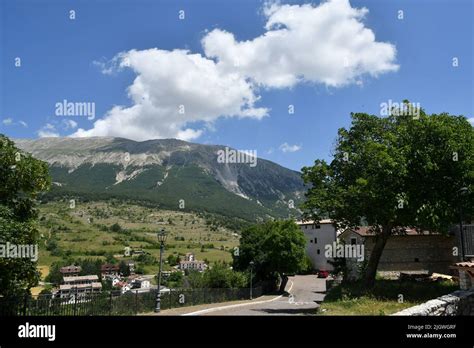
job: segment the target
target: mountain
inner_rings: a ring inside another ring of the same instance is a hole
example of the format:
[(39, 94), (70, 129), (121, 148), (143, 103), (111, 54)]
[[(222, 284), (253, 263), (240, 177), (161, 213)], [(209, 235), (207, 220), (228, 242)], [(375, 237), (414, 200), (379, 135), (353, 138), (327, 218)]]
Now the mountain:
[[(66, 195), (77, 195), (92, 199), (121, 198), (147, 201), (157, 203), (160, 207), (175, 210), (181, 209), (213, 212), (229, 216), (241, 217), (247, 220), (269, 217), (284, 217), (298, 214), (298, 205), (304, 194), (304, 186), (299, 173), (258, 157), (256, 165), (245, 163), (223, 163), (219, 158), (225, 151), (234, 150), (224, 146), (196, 144), (174, 139), (151, 140), (139, 142), (123, 138), (105, 137), (91, 137), (89, 138), (42, 138), (33, 140), (21, 139), (14, 140), (19, 148), (48, 163), (52, 177), (53, 185), (50, 195), (57, 196)], [(256, 157), (247, 157), (251, 162)], [(295, 209), (290, 207), (293, 200)]]

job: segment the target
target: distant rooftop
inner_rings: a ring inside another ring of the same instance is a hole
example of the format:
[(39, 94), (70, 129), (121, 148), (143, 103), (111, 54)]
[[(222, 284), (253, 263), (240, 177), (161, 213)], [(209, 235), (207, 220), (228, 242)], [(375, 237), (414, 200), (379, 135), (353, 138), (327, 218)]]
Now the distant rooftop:
[[(426, 230), (422, 231), (419, 231), (413, 228), (405, 227), (407, 228), (399, 228), (398, 232), (394, 233), (392, 233), (392, 236), (420, 236), (435, 235), (439, 235), (439, 233), (437, 232), (431, 232)], [(371, 226), (360, 226), (354, 229), (349, 228), (345, 231), (351, 231), (356, 233), (362, 236), (375, 236), (375, 232), (371, 231)]]
[(317, 222), (313, 220), (308, 220), (296, 221), (296, 224), (299, 225), (309, 225), (328, 224), (332, 224), (333, 222), (333, 220), (329, 219), (323, 219), (318, 222)]
[(86, 289), (90, 288), (94, 289), (98, 289), (102, 288), (102, 284), (98, 282), (92, 282), (94, 283), (86, 284), (73, 284), (75, 285), (68, 284), (64, 284), (60, 285), (60, 289), (61, 291), (65, 290), (78, 289)]
[(86, 275), (84, 276), (78, 276), (68, 277), (64, 277), (64, 281), (65, 283), (69, 282), (88, 281), (98, 281), (98, 276), (96, 275)]
[(61, 267), (60, 269), (60, 273), (74, 273), (82, 271), (80, 266), (71, 265), (69, 266)]

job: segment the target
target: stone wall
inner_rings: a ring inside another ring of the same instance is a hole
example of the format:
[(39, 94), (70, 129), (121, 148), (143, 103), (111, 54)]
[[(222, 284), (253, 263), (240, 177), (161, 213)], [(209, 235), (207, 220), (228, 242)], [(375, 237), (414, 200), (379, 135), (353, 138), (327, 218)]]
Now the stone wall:
[[(459, 259), (453, 255), (453, 247), (456, 246), (456, 240), (454, 236), (429, 235), (420, 235), (412, 236), (391, 236), (387, 242), (378, 266), (378, 271), (409, 271), (426, 270), (431, 273), (433, 272), (447, 274), (453, 274), (454, 272), (449, 267)], [(372, 250), (375, 239), (374, 237), (366, 237), (365, 247), (366, 257), (368, 258)]]
[(444, 316), (467, 315), (474, 315), (474, 288), (467, 290), (459, 290), (447, 295), (437, 298), (416, 306), (408, 308), (392, 315), (411, 316)]
[(472, 284), (472, 280), (471, 278), (466, 271), (462, 270), (459, 270), (459, 279), (460, 289), (463, 290), (467, 290), (471, 288), (472, 286), (474, 289), (474, 284)]

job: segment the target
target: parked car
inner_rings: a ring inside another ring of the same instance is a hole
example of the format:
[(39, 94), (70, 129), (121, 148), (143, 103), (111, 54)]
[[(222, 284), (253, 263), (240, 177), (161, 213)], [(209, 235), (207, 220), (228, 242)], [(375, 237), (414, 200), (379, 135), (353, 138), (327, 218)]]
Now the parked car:
[(320, 270), (318, 273), (318, 278), (327, 278), (329, 276), (329, 272), (325, 270)]

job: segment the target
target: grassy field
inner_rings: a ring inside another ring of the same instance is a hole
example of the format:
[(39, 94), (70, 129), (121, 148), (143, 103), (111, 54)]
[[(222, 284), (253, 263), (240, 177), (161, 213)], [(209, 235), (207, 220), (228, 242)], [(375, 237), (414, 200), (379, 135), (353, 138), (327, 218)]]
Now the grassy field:
[(423, 282), (377, 279), (375, 287), (371, 291), (367, 291), (360, 283), (341, 285), (333, 288), (329, 291), (320, 307), (319, 315), (388, 315), (452, 292), (458, 289), (456, 284), (449, 282)]
[[(155, 234), (163, 228), (168, 232), (168, 236), (164, 256), (164, 260), (169, 254), (182, 255), (191, 252), (195, 254), (197, 259), (211, 262), (222, 261), (231, 261), (231, 250), (238, 245), (238, 234), (224, 227), (220, 226), (216, 220), (202, 214), (154, 209), (133, 204), (122, 203), (114, 201), (108, 202), (90, 202), (86, 203), (76, 202), (72, 209), (68, 200), (59, 202), (50, 202), (39, 206), (41, 239), (40, 244), (39, 267), (49, 267), (53, 262), (62, 260), (66, 257), (79, 258), (99, 258), (105, 260), (107, 254), (113, 254), (117, 259), (122, 260), (125, 247), (144, 250), (157, 259), (159, 258), (159, 245)], [(143, 264), (146, 273), (156, 273), (158, 268), (157, 264)], [(110, 227), (115, 224), (119, 224), (121, 230), (115, 230)], [(56, 244), (55, 248), (50, 247), (52, 243)]]

